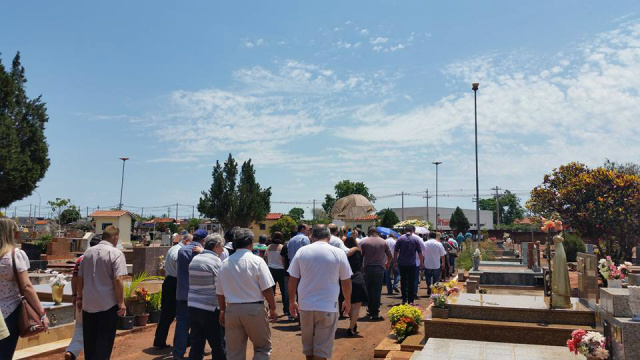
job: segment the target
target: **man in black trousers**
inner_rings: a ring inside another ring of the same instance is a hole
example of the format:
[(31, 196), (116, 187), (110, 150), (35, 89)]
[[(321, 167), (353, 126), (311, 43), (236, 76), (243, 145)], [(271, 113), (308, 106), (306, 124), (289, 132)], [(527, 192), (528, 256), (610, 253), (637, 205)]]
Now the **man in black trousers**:
[(78, 271), (76, 307), (83, 312), (83, 328), (85, 359), (94, 360), (110, 359), (117, 328), (118, 316), (124, 316), (126, 312), (124, 301), (123, 277), (128, 274), (124, 254), (116, 248), (119, 236), (119, 230), (116, 226), (110, 225), (105, 228), (103, 234), (103, 240), (86, 251)]

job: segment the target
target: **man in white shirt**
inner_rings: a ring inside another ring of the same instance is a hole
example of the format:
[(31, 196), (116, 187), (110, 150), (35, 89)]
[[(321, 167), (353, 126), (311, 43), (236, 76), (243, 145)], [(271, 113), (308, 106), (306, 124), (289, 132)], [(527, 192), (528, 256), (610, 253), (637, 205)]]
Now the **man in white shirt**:
[[(326, 225), (317, 225), (313, 230), (312, 235), (313, 243), (298, 250), (297, 254), (293, 259), (288, 270), (290, 275), (289, 288), (290, 293), (295, 293), (297, 288), (300, 305), (295, 301), (295, 297), (290, 297), (290, 312), (295, 317), (300, 316), (302, 345), (304, 354), (308, 360), (315, 359), (326, 359), (332, 357), (333, 345), (338, 319), (338, 312), (349, 313), (351, 306), (350, 301), (352, 288), (350, 278), (352, 274), (346, 255), (343, 251), (329, 245), (330, 233)], [(341, 307), (336, 300), (340, 289), (339, 280), (345, 297)]]
[(328, 227), (331, 235), (329, 243), (330, 245), (340, 249), (344, 251), (347, 255), (349, 251), (349, 250), (344, 244), (344, 243), (337, 235), (339, 229), (338, 226), (332, 223)]
[[(418, 294), (420, 279), (421, 269), (422, 269), (420, 257), (416, 254), (416, 261), (415, 259), (416, 266), (416, 270), (414, 282), (414, 288), (415, 292), (414, 297), (415, 299), (419, 299)], [(416, 234), (411, 235), (417, 239), (418, 239), (419, 243), (423, 256), (424, 257), (426, 253), (426, 247), (425, 242), (422, 237)]]
[(165, 272), (165, 278), (162, 285), (162, 291), (161, 306), (162, 310), (160, 320), (156, 329), (153, 346), (157, 348), (165, 348), (169, 346), (166, 342), (170, 325), (176, 317), (176, 303), (177, 281), (177, 261), (178, 253), (181, 247), (189, 244), (192, 240), (192, 235), (188, 234), (183, 234), (180, 241), (177, 244), (170, 248), (165, 258), (165, 262), (164, 266)]
[(425, 271), (424, 269), (428, 291), (428, 295), (431, 295), (431, 285), (437, 283), (440, 278), (441, 268), (443, 268), (445, 264), (445, 256), (446, 252), (443, 245), (436, 238), (436, 234), (432, 232), (429, 235), (430, 239), (425, 244), (426, 250), (424, 253), (424, 263)]
[[(252, 253), (254, 235), (249, 229), (239, 228), (234, 233), (233, 247), (236, 251), (224, 261), (220, 270), (216, 286), (216, 290), (220, 312), (220, 324), (225, 327), (227, 359), (232, 360), (244, 360), (246, 356), (247, 337), (254, 344), (254, 360), (263, 359), (270, 359), (272, 347), (271, 343), (269, 322), (277, 319), (275, 298), (272, 288), (275, 284), (265, 261)], [(264, 304), (265, 298), (268, 304), (269, 310), (268, 316)]]

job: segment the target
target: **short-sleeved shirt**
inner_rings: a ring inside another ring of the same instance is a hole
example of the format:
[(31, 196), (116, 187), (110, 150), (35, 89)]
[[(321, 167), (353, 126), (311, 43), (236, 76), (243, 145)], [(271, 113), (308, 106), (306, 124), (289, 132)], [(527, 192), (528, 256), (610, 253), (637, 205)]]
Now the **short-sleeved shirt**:
[(267, 248), (266, 244), (254, 244), (253, 249), (253, 254), (257, 256), (264, 258), (262, 259), (266, 258), (266, 254)]
[(339, 280), (346, 280), (351, 278), (352, 272), (346, 254), (341, 250), (328, 244), (325, 240), (316, 242), (299, 250), (297, 255), (292, 260), (288, 271), (291, 276), (300, 279), (298, 287), (299, 309), (305, 311), (338, 312), (340, 307), (338, 303), (338, 297), (340, 289)]
[(341, 239), (337, 237), (332, 235), (329, 242), (330, 245), (340, 249), (344, 251), (346, 253), (348, 253), (349, 250)]
[[(425, 255), (427, 250), (426, 247), (425, 242), (423, 239), (416, 236), (417, 239), (420, 246), (421, 252), (423, 256)], [(416, 254), (415, 259), (415, 265), (416, 267), (420, 266), (420, 258), (418, 254)]]
[(388, 237), (385, 241), (387, 244), (392, 254), (394, 254), (393, 253), (395, 249), (396, 239), (392, 238), (393, 237)]
[[(287, 270), (288, 270), (290, 264), (290, 260), (288, 256), (288, 247), (285, 243), (280, 252), (280, 255), (283, 257), (284, 261), (284, 269)], [(287, 274), (284, 276), (288, 276), (288, 272)]]
[(227, 303), (251, 303), (265, 300), (262, 291), (269, 289), (276, 284), (274, 281), (266, 263), (262, 258), (252, 254), (252, 252), (246, 249), (238, 249), (223, 262), (217, 279), (216, 290), (217, 295), (224, 295)]
[(84, 257), (84, 255), (82, 255), (76, 260), (72, 274), (74, 276), (78, 276), (79, 271), (79, 267), (81, 262)]
[(194, 242), (184, 246), (178, 251), (177, 266), (177, 284), (176, 299), (179, 301), (188, 301), (189, 283), (189, 265), (196, 254), (192, 251), (196, 246), (200, 247), (202, 246), (199, 242)]
[(441, 267), (440, 260), (441, 256), (445, 256), (446, 252), (442, 243), (434, 239), (430, 239), (425, 243), (426, 247), (426, 251), (424, 254), (425, 260), (425, 268), (430, 269), (437, 269)]
[[(13, 313), (20, 303), (21, 299), (19, 290), (13, 270), (12, 254), (14, 250), (11, 250), (4, 255), (0, 260), (0, 309), (4, 318), (6, 318)], [(24, 251), (17, 249), (15, 252), (16, 266), (18, 273), (29, 270), (29, 259)]]
[(288, 251), (288, 256), (289, 260), (292, 260), (296, 254), (299, 249), (305, 246), (310, 244), (310, 242), (309, 238), (305, 235), (301, 233), (298, 233), (297, 235), (290, 239), (291, 240), (287, 243)]
[(218, 307), (218, 303), (216, 293), (216, 284), (220, 269), (222, 265), (222, 261), (215, 254), (208, 252), (204, 252), (194, 257), (189, 265), (189, 279), (188, 302), (188, 306), (210, 311), (215, 311)]
[(165, 275), (168, 276), (177, 277), (177, 259), (179, 250), (184, 246), (180, 241), (179, 243), (173, 246), (168, 250), (164, 265), (165, 271)]
[(402, 235), (396, 242), (394, 252), (398, 253), (397, 261), (399, 266), (415, 266), (415, 259), (416, 253), (419, 254), (422, 252), (419, 241), (422, 241), (416, 236), (410, 235)]
[(93, 313), (105, 311), (117, 305), (117, 301), (113, 282), (117, 277), (128, 275), (125, 258), (124, 254), (109, 242), (103, 239), (96, 245), (90, 248), (85, 252), (83, 260), (80, 264), (78, 276), (83, 278), (83, 288), (82, 299), (83, 311)]
[(363, 239), (360, 243), (360, 247), (362, 252), (363, 258), (363, 267), (372, 266), (379, 266), (383, 267), (386, 265), (388, 257), (392, 257), (392, 254), (387, 243), (386, 244), (385, 240), (377, 236), (371, 236)]

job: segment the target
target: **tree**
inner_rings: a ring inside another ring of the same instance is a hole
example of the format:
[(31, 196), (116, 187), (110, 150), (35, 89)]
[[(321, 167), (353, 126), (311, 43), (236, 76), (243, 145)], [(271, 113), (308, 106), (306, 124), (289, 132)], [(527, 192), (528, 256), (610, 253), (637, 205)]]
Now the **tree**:
[(298, 207), (294, 207), (289, 211), (288, 216), (292, 218), (292, 219), (296, 221), (300, 221), (304, 216), (304, 209)]
[(533, 189), (527, 207), (536, 214), (548, 217), (553, 214), (558, 214), (564, 222), (579, 233), (584, 240), (598, 246), (601, 254), (608, 255), (619, 261), (631, 259), (631, 249), (639, 243), (640, 225), (640, 176), (602, 167), (591, 169), (580, 163), (573, 162), (562, 166), (545, 176), (542, 184)]
[(57, 198), (53, 201), (48, 201), (48, 204), (51, 208), (54, 213), (57, 213), (57, 219), (60, 223), (60, 218), (61, 214), (67, 207), (70, 202), (70, 199)]
[(353, 194), (359, 194), (364, 196), (374, 203), (376, 199), (374, 195), (369, 193), (368, 187), (362, 182), (353, 182), (349, 180), (343, 180), (334, 185), (335, 197), (331, 196), (330, 194), (326, 194), (325, 199), (322, 205), (324, 211), (328, 214), (330, 214), (334, 204), (337, 199)]
[(276, 221), (269, 227), (269, 231), (272, 236), (275, 232), (279, 232), (283, 233), (286, 238), (290, 238), (290, 234), (297, 232), (297, 226), (298, 226), (297, 222), (290, 217), (285, 215)]
[(460, 207), (456, 207), (456, 208), (452, 214), (450, 220), (450, 227), (454, 230), (460, 232), (467, 232), (470, 227), (469, 221)]
[(15, 201), (22, 199), (30, 195), (44, 176), (50, 164), (48, 156), (48, 147), (44, 133), (45, 125), (48, 119), (46, 104), (41, 100), (41, 96), (31, 99), (27, 96), (25, 86), (26, 81), (25, 71), (20, 62), (20, 53), (18, 52), (13, 60), (11, 70), (7, 72), (0, 58), (0, 207), (6, 207)]
[[(505, 190), (504, 194), (498, 196), (498, 201), (500, 217), (500, 225), (509, 225), (513, 224), (514, 220), (524, 218), (524, 209), (520, 203), (520, 198), (508, 190)], [(488, 210), (493, 212), (493, 220), (494, 224), (497, 224), (497, 216), (496, 197), (491, 197), (493, 198), (480, 199), (479, 206), (480, 210)]]
[(199, 229), (200, 221), (199, 219), (193, 218), (188, 221), (187, 228), (189, 230), (193, 229), (194, 231)]
[(208, 217), (217, 219), (225, 230), (233, 226), (248, 227), (252, 222), (262, 221), (270, 211), (271, 188), (262, 189), (255, 179), (255, 171), (250, 159), (243, 162), (238, 180), (238, 165), (230, 153), (223, 166), (217, 160), (212, 173), (213, 182), (208, 192), (203, 191), (198, 206), (198, 211)]
[(71, 205), (71, 206), (65, 209), (60, 213), (59, 220), (61, 224), (68, 224), (77, 221), (81, 218), (81, 215), (79, 210), (75, 205)]
[(381, 209), (377, 214), (378, 221), (380, 226), (388, 228), (393, 228), (395, 224), (399, 223), (399, 219), (397, 216), (394, 211), (393, 211), (389, 208), (385, 209)]

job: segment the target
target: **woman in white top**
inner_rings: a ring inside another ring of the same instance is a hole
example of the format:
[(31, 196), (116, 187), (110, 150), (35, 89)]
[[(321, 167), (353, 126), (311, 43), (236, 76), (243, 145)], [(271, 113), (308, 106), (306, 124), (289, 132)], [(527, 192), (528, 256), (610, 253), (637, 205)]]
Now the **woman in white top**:
[(29, 261), (25, 252), (16, 248), (15, 240), (20, 238), (20, 233), (17, 224), (12, 220), (8, 218), (0, 218), (0, 309), (10, 334), (7, 338), (0, 340), (0, 357), (3, 359), (11, 359), (13, 357), (19, 336), (18, 321), (21, 311), (20, 303), (21, 303), (20, 289), (18, 287), (18, 283), (14, 275), (12, 258), (14, 251), (17, 271), (22, 285), (22, 291), (26, 299), (32, 306), (36, 312), (41, 315), (44, 326), (48, 328), (49, 322), (46, 316), (45, 311), (41, 304), (28, 276)]
[[(284, 258), (280, 254), (283, 247), (284, 239), (284, 235), (280, 232), (275, 232), (272, 236), (271, 243), (267, 248), (266, 254), (268, 267), (275, 282), (279, 287), (282, 295), (283, 309), (285, 315), (289, 316), (289, 312), (288, 305), (289, 305), (287, 289), (287, 284), (285, 284), (285, 278), (286, 270), (284, 266)], [(274, 294), (275, 296), (276, 285), (273, 285)]]

